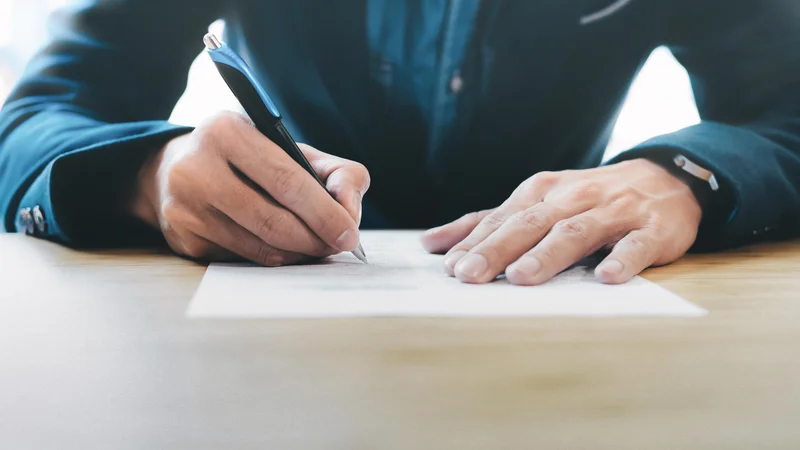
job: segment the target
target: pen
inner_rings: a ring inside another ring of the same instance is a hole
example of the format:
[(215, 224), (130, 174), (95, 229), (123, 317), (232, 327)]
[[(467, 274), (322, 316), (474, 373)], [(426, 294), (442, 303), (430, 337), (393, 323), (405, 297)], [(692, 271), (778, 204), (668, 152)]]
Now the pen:
[[(285, 151), (289, 156), (311, 175), (330, 194), (322, 181), (316, 173), (283, 124), (281, 116), (271, 99), (256, 80), (246, 63), (230, 48), (213, 34), (208, 32), (203, 40), (209, 55), (223, 79), (242, 106), (259, 131)], [(360, 261), (367, 263), (366, 255), (360, 242), (357, 249), (352, 252)]]

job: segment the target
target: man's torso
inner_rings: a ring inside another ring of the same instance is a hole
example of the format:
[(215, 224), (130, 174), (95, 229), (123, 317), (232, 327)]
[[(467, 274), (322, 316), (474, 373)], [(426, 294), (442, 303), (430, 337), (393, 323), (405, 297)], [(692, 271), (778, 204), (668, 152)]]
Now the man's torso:
[(418, 228), (436, 225), (469, 211), (498, 206), (521, 181), (539, 171), (589, 167), (598, 164), (633, 76), (659, 41), (662, 31), (656, 23), (665, 3), (648, 0), (509, 0), (492, 2), (476, 0), (383, 0), (320, 2), (315, 0), (273, 1), (231, 1), (227, 15), (227, 39), (248, 61), (274, 98), (296, 138), (322, 150), (362, 162), (371, 170), (373, 183), (366, 200), (364, 226)]

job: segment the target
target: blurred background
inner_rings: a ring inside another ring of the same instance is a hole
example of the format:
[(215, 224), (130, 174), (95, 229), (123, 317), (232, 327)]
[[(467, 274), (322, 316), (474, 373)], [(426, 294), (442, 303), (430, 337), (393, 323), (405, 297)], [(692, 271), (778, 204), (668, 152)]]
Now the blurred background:
[[(659, 48), (654, 51), (630, 90), (628, 97), (606, 154), (608, 158), (653, 136), (673, 131), (700, 122), (687, 74), (667, 49)], [(53, 11), (76, 0), (0, 0), (0, 106), (23, 70), (26, 62), (47, 40), (47, 18)], [(238, 105), (229, 93), (211, 64), (209, 58), (197, 58), (190, 71), (187, 89), (174, 110), (171, 121), (192, 126), (218, 109), (237, 109)], [(221, 32), (225, 24), (219, 22), (212, 25), (212, 31)]]

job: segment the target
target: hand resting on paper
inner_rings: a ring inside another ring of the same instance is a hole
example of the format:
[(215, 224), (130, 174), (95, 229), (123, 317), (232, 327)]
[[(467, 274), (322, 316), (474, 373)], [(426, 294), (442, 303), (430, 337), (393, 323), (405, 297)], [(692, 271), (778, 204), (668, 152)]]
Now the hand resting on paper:
[(444, 263), (447, 273), (467, 283), (488, 283), (503, 273), (512, 284), (535, 285), (543, 283), (581, 259), (603, 249), (611, 250), (595, 271), (595, 276), (603, 283), (624, 283), (649, 266), (667, 264), (681, 257), (692, 245), (696, 237), (702, 214), (700, 206), (689, 186), (658, 165), (646, 159), (637, 159), (594, 169), (538, 173), (521, 184), (505, 202), (495, 209), (471, 213), (451, 223), (428, 231), (422, 236), (422, 245), (432, 253), (448, 252)]

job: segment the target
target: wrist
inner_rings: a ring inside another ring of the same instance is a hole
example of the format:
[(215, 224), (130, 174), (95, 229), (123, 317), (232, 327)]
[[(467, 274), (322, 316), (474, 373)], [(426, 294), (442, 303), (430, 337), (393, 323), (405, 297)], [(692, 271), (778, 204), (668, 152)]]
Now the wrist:
[(131, 194), (128, 199), (127, 206), (127, 212), (135, 218), (154, 228), (159, 228), (159, 223), (158, 216), (156, 212), (155, 202), (156, 196), (156, 176), (164, 154), (165, 146), (150, 155), (141, 166), (134, 181), (134, 185)]
[(706, 212), (711, 203), (713, 192), (707, 181), (702, 180), (683, 170), (675, 163), (674, 157), (678, 153), (654, 154), (639, 158), (641, 160), (653, 165), (660, 167), (666, 175), (679, 182), (683, 185), (687, 187), (692, 197), (703, 212)]

